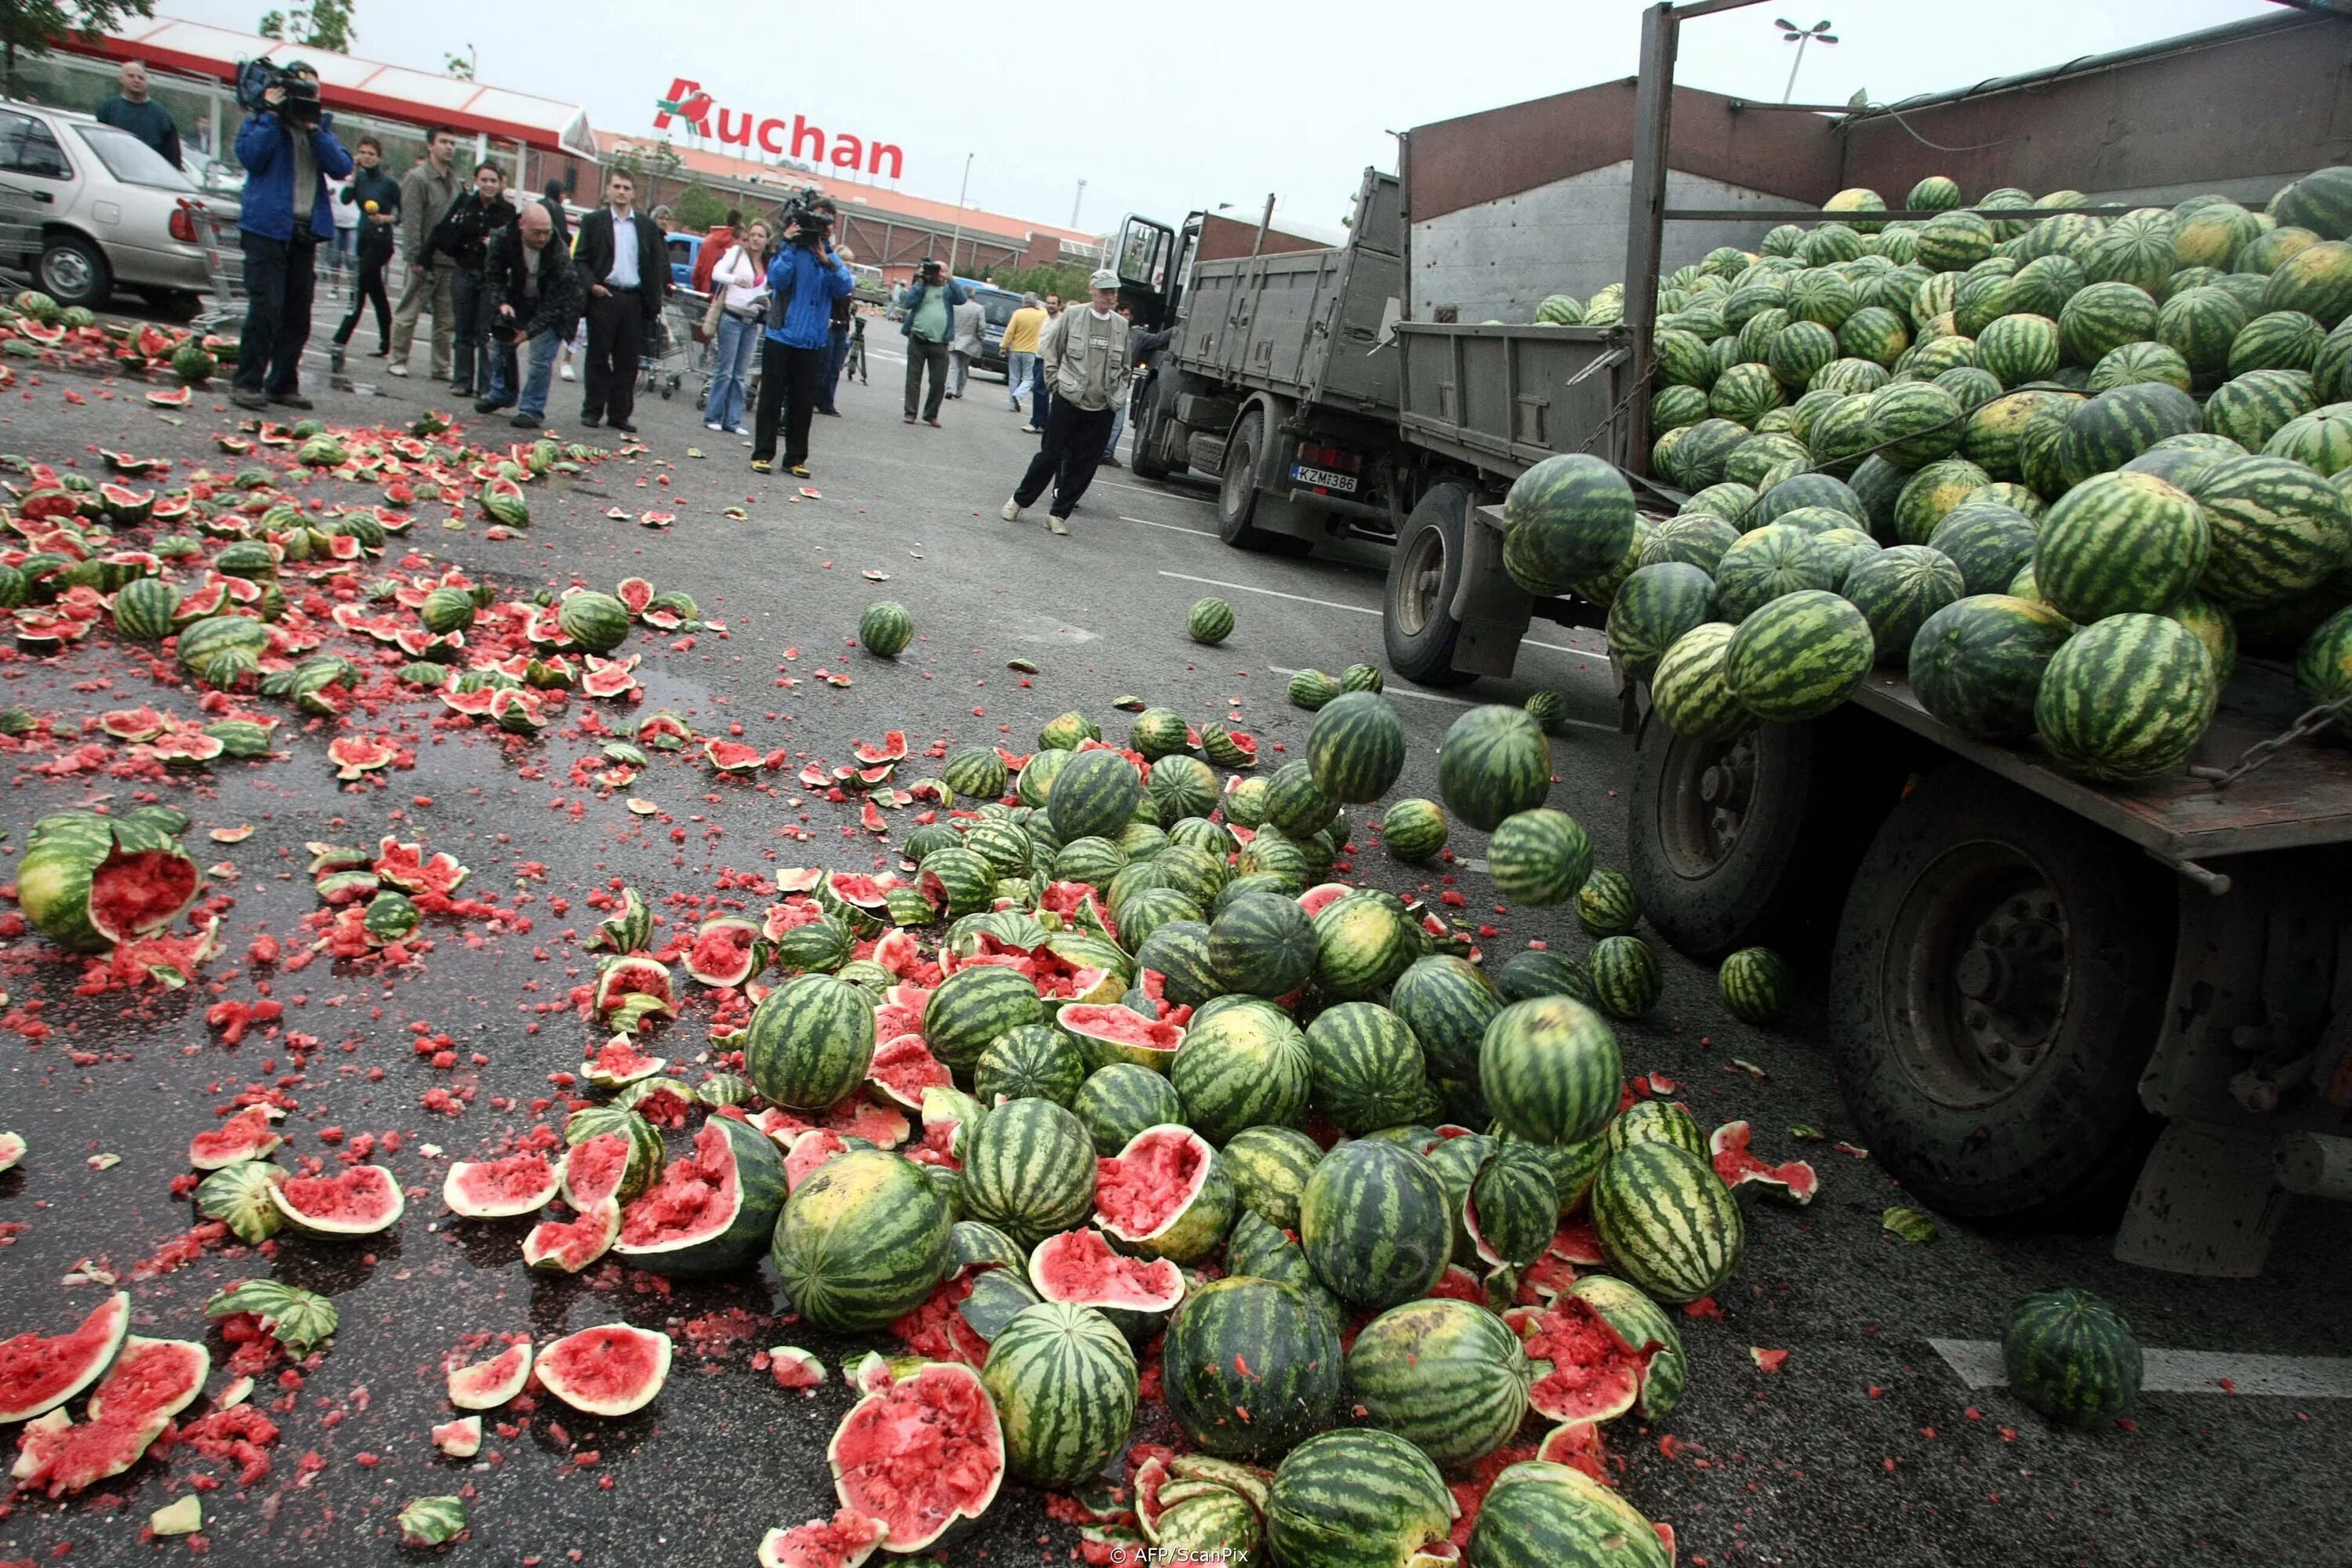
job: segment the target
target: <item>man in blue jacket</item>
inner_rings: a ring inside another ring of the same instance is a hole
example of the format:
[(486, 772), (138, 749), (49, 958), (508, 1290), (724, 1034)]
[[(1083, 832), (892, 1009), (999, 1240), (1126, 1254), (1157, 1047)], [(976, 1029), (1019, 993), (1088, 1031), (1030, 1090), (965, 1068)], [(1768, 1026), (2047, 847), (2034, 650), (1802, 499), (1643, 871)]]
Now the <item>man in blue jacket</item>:
[(834, 301), (851, 294), (855, 279), (847, 266), (838, 258), (830, 237), (830, 225), (806, 226), (796, 217), (783, 225), (782, 243), (766, 272), (770, 297), (763, 342), (761, 389), (755, 415), (752, 470), (762, 475), (772, 470), (780, 419), (784, 432), (783, 465), (793, 477), (807, 478), (808, 440), (829, 341)]
[(272, 403), (307, 411), (313, 405), (299, 394), (299, 363), (310, 330), (316, 248), (335, 233), (328, 181), (347, 178), (354, 161), (331, 132), (331, 116), (320, 110), (314, 89), (289, 105), (287, 86), (278, 81), (263, 90), (261, 108), (247, 116), (236, 139), (236, 156), (247, 172), (240, 219), (244, 284), (249, 300), (231, 399), (238, 407), (259, 411)]
[(922, 404), (921, 418), (936, 427), (949, 369), (950, 345), (953, 333), (953, 310), (967, 302), (967, 293), (935, 258), (925, 258), (905, 298), (906, 313), (900, 329), (907, 341), (907, 364), (904, 393), (904, 423), (915, 424), (927, 369), (930, 379), (928, 401)]

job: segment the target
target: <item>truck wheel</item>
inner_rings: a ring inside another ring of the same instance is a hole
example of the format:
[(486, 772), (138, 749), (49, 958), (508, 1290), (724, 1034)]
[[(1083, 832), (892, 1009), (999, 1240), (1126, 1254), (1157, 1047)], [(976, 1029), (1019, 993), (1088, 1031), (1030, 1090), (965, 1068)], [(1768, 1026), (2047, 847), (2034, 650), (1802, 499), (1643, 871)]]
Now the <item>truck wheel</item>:
[(1173, 427), (1171, 404), (1176, 379), (1171, 374), (1153, 379), (1144, 406), (1134, 415), (1135, 436), (1130, 453), (1130, 468), (1139, 479), (1161, 481), (1184, 467), (1181, 460), (1171, 463), (1162, 459), (1158, 448), (1166, 443), (1168, 432)]
[(1629, 862), (1643, 912), (1676, 948), (1696, 957), (1712, 958), (1743, 946), (1763, 943), (1785, 952), (1796, 946), (1804, 920), (1796, 901), (1813, 878), (1791, 874), (1812, 816), (1818, 738), (1812, 725), (1763, 725), (1728, 741), (1696, 741), (1675, 734), (1654, 716), (1638, 752), (1629, 806)]
[(1898, 1182), (1929, 1206), (1964, 1216), (2068, 1223), (2113, 1217), (2156, 1128), (2138, 1099), (2137, 1081), (2158, 1035), (2170, 964), (2175, 894), (2153, 863), (2053, 805), (1970, 767), (1953, 765), (1927, 776), (1887, 816), (1862, 864), (1846, 900), (1832, 968), (1832, 1061), (1864, 1142)]
[(1312, 541), (1259, 525), (1288, 518), (1299, 510), (1294, 502), (1261, 494), (1255, 479), (1265, 440), (1264, 410), (1253, 408), (1242, 417), (1225, 451), (1218, 500), (1219, 533), (1223, 542), (1234, 548), (1295, 558), (1306, 555), (1312, 549)]
[(1402, 677), (1428, 686), (1456, 687), (1470, 683), (1476, 676), (1454, 670), (1452, 661), (1462, 626), (1449, 610), (1460, 580), (1473, 493), (1466, 485), (1449, 481), (1433, 486), (1415, 503), (1392, 552), (1384, 592), (1383, 622), (1384, 652), (1391, 668)]

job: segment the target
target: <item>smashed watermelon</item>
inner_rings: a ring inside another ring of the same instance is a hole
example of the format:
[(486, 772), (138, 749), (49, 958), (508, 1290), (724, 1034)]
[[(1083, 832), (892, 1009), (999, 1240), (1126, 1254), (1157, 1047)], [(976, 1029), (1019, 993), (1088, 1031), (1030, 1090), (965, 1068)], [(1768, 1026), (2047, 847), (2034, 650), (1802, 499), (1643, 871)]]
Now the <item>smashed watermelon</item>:
[(1747, 1121), (1734, 1121), (1717, 1129), (1709, 1140), (1713, 1167), (1719, 1179), (1730, 1189), (1753, 1182), (1766, 1195), (1798, 1205), (1810, 1205), (1819, 1189), (1819, 1176), (1811, 1165), (1804, 1161), (1791, 1161), (1776, 1166), (1767, 1163), (1750, 1152), (1751, 1128)]

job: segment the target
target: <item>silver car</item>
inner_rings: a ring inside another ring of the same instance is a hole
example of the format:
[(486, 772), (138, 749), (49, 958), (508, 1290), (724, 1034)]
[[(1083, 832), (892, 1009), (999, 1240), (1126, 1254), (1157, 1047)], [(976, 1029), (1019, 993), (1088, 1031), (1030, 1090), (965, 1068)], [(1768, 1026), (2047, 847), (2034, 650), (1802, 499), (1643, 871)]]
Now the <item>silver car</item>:
[(159, 304), (204, 292), (210, 283), (201, 241), (208, 222), (204, 194), (183, 173), (131, 134), (81, 114), (11, 100), (0, 100), (0, 240), (8, 249), (4, 258), (33, 275), (37, 286), (64, 305), (101, 307), (116, 286), (139, 289)]

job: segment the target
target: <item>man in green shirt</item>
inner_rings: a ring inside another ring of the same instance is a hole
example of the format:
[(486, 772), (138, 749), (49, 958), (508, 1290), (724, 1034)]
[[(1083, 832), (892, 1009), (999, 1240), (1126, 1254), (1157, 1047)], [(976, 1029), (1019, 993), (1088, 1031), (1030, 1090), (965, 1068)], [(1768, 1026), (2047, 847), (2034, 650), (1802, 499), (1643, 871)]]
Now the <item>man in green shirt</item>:
[(920, 265), (916, 281), (910, 286), (905, 299), (906, 314), (901, 328), (908, 348), (903, 420), (910, 425), (918, 419), (918, 403), (923, 396), (926, 368), (931, 379), (920, 416), (926, 424), (938, 427), (940, 408), (946, 391), (954, 308), (964, 303), (968, 295), (936, 259), (927, 258)]

